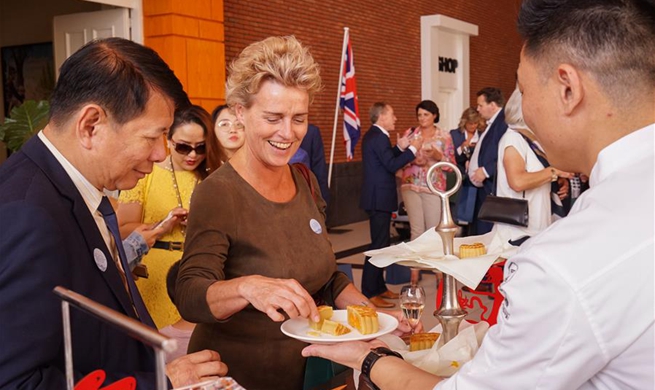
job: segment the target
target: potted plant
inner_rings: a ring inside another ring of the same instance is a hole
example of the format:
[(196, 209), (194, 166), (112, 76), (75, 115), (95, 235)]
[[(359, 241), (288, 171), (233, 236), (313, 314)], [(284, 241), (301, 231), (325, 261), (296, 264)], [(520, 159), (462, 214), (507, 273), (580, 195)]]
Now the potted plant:
[(4, 123), (0, 125), (0, 141), (3, 141), (12, 152), (18, 151), (27, 140), (44, 128), (48, 121), (49, 117), (49, 102), (45, 100), (39, 101), (27, 100), (22, 104), (12, 109), (9, 117), (5, 119)]

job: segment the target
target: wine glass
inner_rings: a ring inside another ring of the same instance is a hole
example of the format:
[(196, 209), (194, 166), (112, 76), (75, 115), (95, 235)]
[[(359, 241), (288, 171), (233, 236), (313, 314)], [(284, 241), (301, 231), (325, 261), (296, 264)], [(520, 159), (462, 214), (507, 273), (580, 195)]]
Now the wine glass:
[(419, 322), (425, 306), (425, 292), (423, 288), (417, 285), (409, 285), (407, 286), (403, 286), (400, 293), (400, 306), (404, 316), (407, 320), (411, 328), (411, 333), (413, 334)]

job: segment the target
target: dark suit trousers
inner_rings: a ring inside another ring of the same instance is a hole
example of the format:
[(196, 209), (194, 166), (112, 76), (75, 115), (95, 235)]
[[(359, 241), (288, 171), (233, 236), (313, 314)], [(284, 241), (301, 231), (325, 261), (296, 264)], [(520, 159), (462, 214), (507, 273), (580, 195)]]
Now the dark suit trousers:
[(474, 219), (473, 223), (471, 227), (470, 235), (482, 235), (487, 233), (491, 231), (493, 227), (493, 223), (485, 221), (479, 220), (477, 217), (481, 206), (487, 196), (487, 193), (484, 187), (478, 188), (475, 205), (474, 214)]
[[(367, 211), (370, 222), (370, 231), (371, 241), (370, 250), (384, 248), (390, 246), (390, 232), (391, 212), (377, 211)], [(383, 269), (370, 264), (369, 257), (366, 257), (362, 277), (362, 292), (368, 299), (384, 293), (387, 289), (383, 276)]]

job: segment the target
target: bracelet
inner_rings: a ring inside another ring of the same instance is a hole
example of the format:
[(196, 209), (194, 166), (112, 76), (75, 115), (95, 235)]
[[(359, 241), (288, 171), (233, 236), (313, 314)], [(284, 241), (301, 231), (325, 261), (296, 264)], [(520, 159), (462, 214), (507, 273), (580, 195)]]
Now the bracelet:
[(388, 356), (394, 356), (404, 360), (402, 356), (397, 352), (385, 347), (379, 347), (371, 349), (371, 350), (364, 360), (362, 364), (361, 371), (363, 376), (367, 379), (373, 390), (379, 390), (379, 388), (374, 384), (370, 378), (370, 374), (372, 369), (374, 365), (380, 358)]
[(551, 182), (554, 182), (558, 180), (558, 176), (555, 170), (556, 169), (550, 168), (551, 174)]

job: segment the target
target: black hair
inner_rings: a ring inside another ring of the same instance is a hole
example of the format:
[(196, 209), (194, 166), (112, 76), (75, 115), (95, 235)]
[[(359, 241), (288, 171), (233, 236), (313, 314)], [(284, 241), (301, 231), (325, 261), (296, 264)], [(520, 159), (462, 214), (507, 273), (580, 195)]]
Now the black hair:
[(422, 100), (416, 107), (416, 113), (418, 114), (418, 109), (423, 109), (437, 116), (434, 119), (434, 123), (438, 123), (440, 119), (440, 113), (439, 109), (437, 105), (434, 101), (430, 100)]
[(57, 126), (67, 121), (72, 113), (85, 104), (92, 103), (100, 105), (119, 124), (123, 124), (143, 113), (150, 97), (151, 90), (157, 91), (173, 101), (176, 109), (190, 104), (182, 85), (169, 67), (154, 50), (123, 38), (108, 38), (89, 42), (68, 58), (60, 68), (60, 75), (50, 100), (50, 120)]
[(211, 115), (212, 121), (215, 125), (218, 117), (222, 111), (229, 108), (229, 106), (225, 104), (221, 104), (223, 105), (219, 105), (212, 111)]
[(476, 96), (484, 96), (487, 103), (489, 104), (495, 102), (497, 106), (501, 107), (504, 105), (505, 101), (501, 91), (499, 88), (491, 87), (486, 87), (477, 92)]
[(613, 97), (615, 102), (630, 102), (630, 98), (635, 96), (635, 88), (647, 88), (655, 83), (655, 1), (649, 0), (524, 0), (519, 13), (518, 22), (518, 29), (524, 40), (524, 53), (542, 66), (544, 73), (548, 72), (558, 63), (566, 62), (592, 73), (608, 95)]
[(211, 173), (222, 165), (222, 161), (226, 161), (227, 159), (225, 152), (214, 133), (214, 127), (209, 113), (203, 107), (196, 105), (190, 105), (184, 108), (176, 110), (174, 116), (174, 120), (167, 137), (171, 140), (176, 131), (180, 126), (191, 123), (197, 124), (202, 128), (205, 139), (206, 151), (205, 159), (196, 167), (195, 172), (200, 179), (204, 179)]

